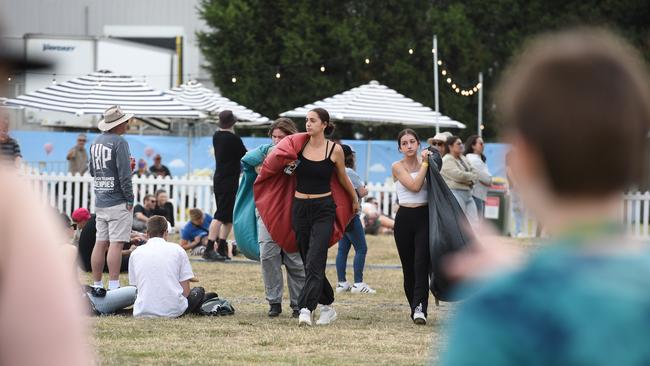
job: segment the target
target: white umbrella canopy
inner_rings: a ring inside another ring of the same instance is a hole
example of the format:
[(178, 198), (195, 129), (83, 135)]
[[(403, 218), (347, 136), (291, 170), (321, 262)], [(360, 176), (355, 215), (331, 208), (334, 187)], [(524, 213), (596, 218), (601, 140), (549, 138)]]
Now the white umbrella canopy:
[(126, 75), (118, 75), (106, 70), (102, 70), (88, 75), (46, 87), (5, 101), (4, 104), (11, 106), (16, 106), (69, 113), (80, 115), (101, 115), (109, 107), (113, 105), (119, 105), (124, 112), (134, 114), (138, 117), (157, 117), (190, 118), (195, 119), (205, 117), (202, 113), (178, 102), (169, 96), (148, 86), (145, 82)]
[(373, 125), (378, 124), (399, 124), (417, 127), (435, 127), (437, 123), (441, 128), (465, 128), (464, 124), (434, 111), (430, 108), (419, 103), (374, 80), (368, 83), (333, 96), (280, 114), (285, 117), (305, 117), (308, 111), (314, 108), (319, 107), (326, 109), (334, 120), (365, 123)]
[(244, 122), (242, 125), (254, 126), (259, 125), (266, 125), (270, 123), (269, 118), (265, 117), (258, 113), (237, 103), (206, 87), (196, 81), (192, 80), (178, 87), (165, 91), (166, 94), (172, 97), (178, 102), (197, 110), (209, 113), (217, 113), (223, 110), (231, 110), (237, 119)]

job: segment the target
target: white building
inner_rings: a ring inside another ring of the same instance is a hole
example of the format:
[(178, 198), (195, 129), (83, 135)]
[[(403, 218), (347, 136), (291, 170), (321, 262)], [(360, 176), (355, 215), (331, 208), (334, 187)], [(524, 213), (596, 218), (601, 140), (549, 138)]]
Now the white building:
[[(54, 80), (61, 82), (102, 69), (143, 78), (154, 88), (165, 89), (192, 79), (211, 85), (209, 76), (201, 67), (205, 62), (198, 46), (196, 33), (206, 29), (206, 24), (200, 18), (198, 12), (200, 0), (2, 0), (0, 4), (1, 37), (4, 44), (24, 54), (27, 58), (42, 57), (55, 61), (54, 69), (47, 72), (30, 71), (25, 75), (14, 75), (9, 83), (9, 97), (31, 91), (46, 85)], [(54, 124), (51, 120), (73, 118), (32, 111), (15, 126), (22, 129), (32, 129)]]

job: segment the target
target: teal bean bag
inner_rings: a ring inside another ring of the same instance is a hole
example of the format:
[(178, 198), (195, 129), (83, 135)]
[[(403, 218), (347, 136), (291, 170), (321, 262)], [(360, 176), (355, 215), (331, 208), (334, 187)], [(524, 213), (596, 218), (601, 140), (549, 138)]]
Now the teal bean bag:
[(257, 177), (255, 167), (263, 162), (273, 144), (264, 144), (255, 149), (250, 151), (241, 159), (243, 171), (243, 175), (238, 188), (236, 196), (233, 214), (233, 230), (238, 249), (242, 253), (248, 258), (252, 260), (259, 261), (260, 257), (257, 226), (257, 220), (255, 212), (255, 203), (253, 191), (253, 185)]

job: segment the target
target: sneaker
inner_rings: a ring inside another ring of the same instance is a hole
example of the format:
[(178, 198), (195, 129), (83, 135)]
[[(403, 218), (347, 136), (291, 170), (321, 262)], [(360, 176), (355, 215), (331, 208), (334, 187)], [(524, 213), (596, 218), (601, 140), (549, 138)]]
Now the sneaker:
[(413, 318), (414, 323), (418, 325), (425, 325), (426, 323), (426, 317), (422, 310), (422, 304), (419, 304), (415, 309), (414, 311)]
[(305, 308), (300, 309), (298, 320), (299, 318), (299, 326), (312, 326), (312, 312)]
[(225, 261), (227, 257), (224, 257), (217, 253), (216, 251), (212, 250), (205, 250), (202, 256), (203, 259), (207, 261)]
[(329, 325), (329, 324), (337, 319), (337, 314), (333, 307), (329, 306), (322, 305), (321, 307), (320, 316), (317, 322), (315, 323), (318, 325)]
[(300, 314), (300, 310), (298, 309), (293, 309), (291, 317), (294, 318), (298, 318)]
[(339, 293), (350, 291), (351, 287), (349, 283), (347, 281), (345, 282), (339, 282), (336, 287), (336, 292)]
[(356, 283), (352, 286), (351, 291), (351, 293), (358, 293), (375, 294), (376, 292), (377, 291), (369, 287), (366, 283), (362, 282), (363, 283)]
[(275, 304), (270, 304), (270, 309), (268, 313), (268, 316), (271, 317), (277, 317), (282, 313), (281, 304), (277, 303), (273, 303)]

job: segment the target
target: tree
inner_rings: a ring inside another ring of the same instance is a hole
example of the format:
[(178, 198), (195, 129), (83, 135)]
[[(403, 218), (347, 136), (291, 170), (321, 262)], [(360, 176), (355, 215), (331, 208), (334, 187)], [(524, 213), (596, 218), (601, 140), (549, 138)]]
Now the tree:
[[(478, 71), (483, 71), (485, 90), (484, 116), (487, 138), (495, 137), (497, 132), (491, 95), (504, 66), (530, 36), (542, 32), (579, 24), (606, 26), (615, 29), (640, 48), (646, 58), (650, 58), (650, 3), (642, 0), (588, 0), (584, 1), (498, 0), (487, 2), (476, 0), (455, 1), (395, 0), (376, 1), (366, 0), (279, 0), (275, 1), (251, 0), (203, 0), (198, 11), (211, 30), (198, 34), (199, 44), (207, 61), (213, 81), (225, 95), (272, 118), (284, 111), (324, 98), (375, 79), (421, 103), (434, 107), (433, 70), (431, 48), (432, 34), (438, 34), (439, 55), (444, 62), (443, 66), (456, 83), (465, 89), (476, 84)], [(440, 77), (440, 98), (441, 112), (468, 125), (467, 129), (459, 132), (462, 138), (476, 131), (477, 98), (460, 96)], [(373, 138), (395, 138), (395, 128), (387, 128), (375, 133)], [(350, 126), (337, 127), (339, 137), (350, 138), (357, 128)], [(432, 131), (422, 131), (428, 136)]]

